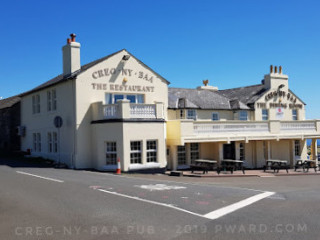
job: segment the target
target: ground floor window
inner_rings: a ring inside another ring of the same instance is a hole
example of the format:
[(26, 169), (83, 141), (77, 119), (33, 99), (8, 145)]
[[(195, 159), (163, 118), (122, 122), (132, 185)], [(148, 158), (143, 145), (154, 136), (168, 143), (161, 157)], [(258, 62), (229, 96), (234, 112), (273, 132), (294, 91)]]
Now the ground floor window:
[(295, 140), (294, 145), (295, 156), (300, 156), (300, 141), (299, 140)]
[(147, 162), (157, 162), (157, 141), (155, 140), (148, 140), (147, 143)]
[(58, 137), (56, 132), (48, 132), (47, 138), (48, 148), (48, 152), (51, 153), (57, 153), (58, 151)]
[(33, 148), (34, 152), (41, 152), (41, 134), (39, 133), (33, 133)]
[(116, 165), (117, 163), (117, 149), (116, 142), (106, 142), (106, 164), (109, 165)]
[(186, 151), (185, 146), (178, 146), (177, 149), (177, 153), (178, 165), (186, 165)]
[(132, 164), (137, 163), (142, 163), (142, 145), (141, 141), (131, 141), (130, 146), (131, 149), (130, 154), (130, 161)]
[(191, 164), (194, 164), (194, 161), (197, 159), (199, 159), (199, 143), (191, 143), (190, 146), (190, 156)]
[(241, 161), (245, 160), (245, 152), (244, 143), (240, 143), (239, 145), (240, 155), (239, 153), (239, 158)]

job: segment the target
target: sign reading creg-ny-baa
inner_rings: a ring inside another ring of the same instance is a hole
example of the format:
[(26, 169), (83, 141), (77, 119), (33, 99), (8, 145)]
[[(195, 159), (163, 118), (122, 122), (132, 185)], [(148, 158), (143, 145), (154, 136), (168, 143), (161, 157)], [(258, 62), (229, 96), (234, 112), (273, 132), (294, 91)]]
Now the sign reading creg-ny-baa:
[(144, 71), (135, 71), (131, 69), (127, 69), (123, 68), (122, 69), (110, 68), (105, 68), (96, 71), (92, 73), (92, 77), (95, 79), (97, 79), (102, 77), (114, 75), (118, 75), (122, 74), (122, 76), (127, 76), (129, 77), (136, 76), (141, 79), (145, 80), (152, 83), (153, 81), (153, 76), (148, 76), (148, 74), (143, 72)]

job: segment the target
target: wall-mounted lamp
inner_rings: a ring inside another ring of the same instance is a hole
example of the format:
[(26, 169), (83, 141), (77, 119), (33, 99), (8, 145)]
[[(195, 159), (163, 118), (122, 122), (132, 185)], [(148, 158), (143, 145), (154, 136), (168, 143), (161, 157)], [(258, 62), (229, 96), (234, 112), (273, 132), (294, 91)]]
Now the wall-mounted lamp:
[(130, 56), (131, 55), (124, 55), (122, 59), (122, 60), (126, 61), (129, 60)]

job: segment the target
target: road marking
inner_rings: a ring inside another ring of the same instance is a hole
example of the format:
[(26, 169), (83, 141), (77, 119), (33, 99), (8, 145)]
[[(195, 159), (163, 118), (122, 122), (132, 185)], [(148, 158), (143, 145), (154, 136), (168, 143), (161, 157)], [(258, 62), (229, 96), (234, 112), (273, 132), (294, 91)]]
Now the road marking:
[(16, 171), (17, 173), (31, 176), (36, 177), (43, 179), (44, 179), (57, 182), (61, 183), (65, 182), (64, 181), (56, 179), (50, 178), (45, 177), (32, 174), (25, 172), (20, 171)]
[(154, 201), (141, 198), (137, 197), (135, 197), (119, 193), (105, 190), (103, 189), (96, 189), (98, 190), (102, 192), (103, 192), (119, 196), (123, 197), (140, 201), (149, 203), (166, 207), (174, 209), (191, 214), (196, 216), (203, 217), (204, 217), (203, 215), (192, 212), (175, 206), (174, 205), (162, 203)]
[(263, 199), (275, 194), (275, 192), (263, 192), (265, 193), (258, 194), (243, 200), (225, 207), (216, 210), (204, 215), (205, 217), (210, 219), (212, 220), (217, 219), (230, 213), (235, 211), (252, 204)]
[(135, 185), (135, 187), (140, 187), (138, 188), (146, 189), (151, 191), (155, 190), (160, 191), (167, 190), (171, 190), (186, 189), (186, 187), (180, 186), (171, 186), (164, 184), (151, 184), (147, 185)]
[(109, 191), (102, 189), (95, 189), (102, 192), (110, 194), (136, 200), (153, 204), (170, 208), (180, 211), (185, 212), (199, 217), (208, 218), (206, 219), (214, 220), (235, 211), (252, 204), (258, 201), (268, 197), (274, 194), (276, 193), (274, 192), (265, 192), (254, 196), (243, 200), (225, 207), (219, 209), (204, 215), (189, 211), (185, 209), (177, 207), (171, 204), (168, 204), (154, 201), (141, 198), (128, 195), (116, 192)]

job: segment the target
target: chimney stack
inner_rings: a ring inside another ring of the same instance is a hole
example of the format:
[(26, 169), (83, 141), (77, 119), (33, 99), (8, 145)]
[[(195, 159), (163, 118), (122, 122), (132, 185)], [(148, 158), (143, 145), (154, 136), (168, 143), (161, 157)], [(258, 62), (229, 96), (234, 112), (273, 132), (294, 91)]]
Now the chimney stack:
[(264, 76), (264, 78), (263, 83), (266, 89), (276, 89), (280, 86), (283, 85), (285, 86), (281, 89), (288, 92), (288, 76), (284, 74), (283, 75), (283, 70), (282, 66), (279, 66), (279, 68), (276, 66), (270, 65), (270, 73)]
[(63, 75), (66, 76), (70, 75), (75, 72), (79, 70), (80, 70), (81, 66), (80, 61), (80, 43), (76, 42), (75, 43), (76, 34), (72, 33), (71, 35), (70, 33), (70, 38), (67, 39), (67, 44), (62, 48), (63, 54)]

